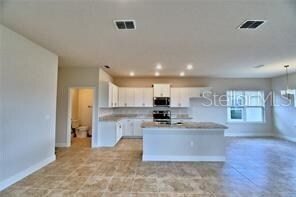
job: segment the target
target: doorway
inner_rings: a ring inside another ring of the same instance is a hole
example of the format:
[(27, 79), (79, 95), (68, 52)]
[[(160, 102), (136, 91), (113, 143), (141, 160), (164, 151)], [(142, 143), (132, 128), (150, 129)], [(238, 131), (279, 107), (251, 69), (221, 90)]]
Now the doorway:
[(74, 87), (70, 88), (69, 87), (68, 112), (67, 135), (68, 146), (79, 147), (92, 147), (92, 138), (94, 131), (94, 113), (95, 115), (94, 108), (94, 95), (95, 89), (88, 87)]

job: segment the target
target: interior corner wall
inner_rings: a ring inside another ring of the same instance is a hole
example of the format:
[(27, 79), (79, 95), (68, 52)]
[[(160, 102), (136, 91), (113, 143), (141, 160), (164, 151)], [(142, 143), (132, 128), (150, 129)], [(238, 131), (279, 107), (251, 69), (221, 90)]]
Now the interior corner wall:
[(39, 46), (22, 36), (12, 31), (4, 26), (0, 25), (1, 39), (1, 74), (0, 78), (1, 116), (1, 138), (0, 189), (1, 190), (55, 160), (55, 129), (57, 78), (58, 56), (47, 50)]
[[(281, 90), (285, 90), (286, 88), (286, 76), (280, 76), (278, 77), (272, 78), (272, 88), (274, 93), (274, 97), (273, 116), (274, 132), (277, 137), (279, 137), (292, 141), (296, 142), (296, 111), (295, 98), (291, 99), (291, 104), (287, 105), (287, 100), (282, 97), (280, 93)], [(296, 73), (289, 75), (289, 88), (292, 89), (296, 89)]]
[[(93, 94), (97, 94), (98, 83), (99, 75), (99, 68), (95, 67), (59, 67), (58, 72), (58, 82), (57, 105), (56, 129), (56, 147), (66, 147), (70, 145), (67, 136), (68, 113), (69, 101), (69, 89), (75, 87), (95, 87), (96, 91)], [(98, 113), (97, 108), (98, 110), (97, 103), (97, 97), (94, 102), (94, 109), (96, 114)], [(95, 133), (93, 133), (93, 143), (95, 137)], [(96, 130), (96, 125), (94, 125), (93, 129)]]

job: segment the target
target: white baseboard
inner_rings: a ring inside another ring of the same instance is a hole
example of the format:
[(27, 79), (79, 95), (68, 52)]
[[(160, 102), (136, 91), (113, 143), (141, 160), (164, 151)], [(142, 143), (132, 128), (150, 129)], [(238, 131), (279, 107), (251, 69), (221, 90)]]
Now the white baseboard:
[(293, 142), (296, 142), (296, 137), (291, 137), (278, 134), (274, 134), (274, 137), (282, 139)]
[(224, 162), (225, 161), (225, 157), (223, 156), (184, 156), (180, 155), (176, 156), (168, 156), (164, 155), (160, 156), (150, 155), (143, 155), (143, 161), (212, 161), (220, 161)]
[(225, 132), (225, 136), (228, 137), (273, 137), (274, 135), (273, 133), (259, 132), (243, 132), (239, 133), (235, 132)]
[(55, 147), (60, 147), (61, 148), (66, 147), (70, 147), (70, 145), (66, 143), (57, 143), (56, 142)]
[(56, 156), (54, 155), (44, 160), (39, 162), (28, 168), (18, 173), (11, 177), (0, 182), (0, 191), (1, 191), (15, 183), (20, 180), (33, 173), (52, 162), (56, 160)]

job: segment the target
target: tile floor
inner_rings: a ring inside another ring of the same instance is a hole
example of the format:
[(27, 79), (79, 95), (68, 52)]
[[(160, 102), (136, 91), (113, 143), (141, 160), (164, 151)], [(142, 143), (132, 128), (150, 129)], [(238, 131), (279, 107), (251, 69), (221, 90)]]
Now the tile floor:
[(296, 143), (270, 138), (228, 138), (227, 143), (227, 159), (226, 163), (204, 162), (187, 163), (177, 162), (141, 162), (142, 141), (138, 139), (124, 139), (114, 148), (90, 149), (90, 140), (74, 140), (71, 149), (57, 149), (57, 161), (56, 161), (1, 192), (0, 196), (84, 196), (88, 197), (95, 196), (133, 196), (186, 197), (216, 197), (242, 197), (262, 196), (273, 197), (296, 197)]

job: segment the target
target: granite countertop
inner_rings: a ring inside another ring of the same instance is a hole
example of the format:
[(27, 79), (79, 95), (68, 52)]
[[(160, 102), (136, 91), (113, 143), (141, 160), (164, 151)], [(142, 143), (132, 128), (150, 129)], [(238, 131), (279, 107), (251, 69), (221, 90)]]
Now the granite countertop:
[(229, 128), (224, 125), (220, 124), (219, 124), (212, 122), (184, 122), (181, 124), (162, 124), (155, 122), (145, 122), (140, 126), (143, 128), (177, 128), (194, 129), (225, 129)]
[[(108, 115), (100, 117), (99, 118), (100, 121), (115, 121), (113, 122), (119, 121), (123, 119), (130, 119), (128, 118), (135, 119), (151, 119), (153, 118), (152, 114), (114, 114), (112, 115)], [(172, 117), (172, 119), (193, 119), (187, 114), (173, 114)]]

